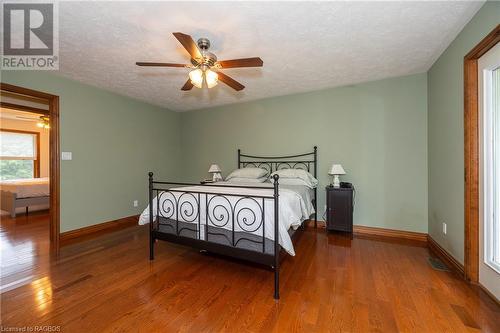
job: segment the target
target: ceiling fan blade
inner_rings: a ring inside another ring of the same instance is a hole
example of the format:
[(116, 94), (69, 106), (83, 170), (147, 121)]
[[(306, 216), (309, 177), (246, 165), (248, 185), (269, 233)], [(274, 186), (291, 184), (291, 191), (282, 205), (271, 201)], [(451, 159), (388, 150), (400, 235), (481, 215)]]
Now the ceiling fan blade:
[(261, 67), (263, 66), (263, 62), (261, 58), (257, 57), (253, 57), (251, 58), (247, 58), (237, 59), (218, 61), (218, 64), (223, 68), (229, 68), (248, 67)]
[(186, 67), (187, 65), (182, 64), (170, 63), (166, 63), (148, 62), (136, 62), (137, 67), (138, 66), (142, 66), (159, 67)]
[(240, 91), (244, 89), (246, 87), (244, 86), (235, 80), (223, 73), (219, 71), (218, 73), (217, 71), (218, 76), (218, 79), (237, 91)]
[(197, 45), (194, 41), (190, 35), (185, 34), (178, 32), (174, 32), (173, 34), (183, 46), (191, 56), (194, 59), (198, 59), (202, 58), (202, 55)]
[(192, 84), (190, 79), (188, 79), (181, 89), (183, 91), (188, 91), (192, 89), (193, 88), (193, 84)]
[(31, 117), (17, 116), (16, 114), (15, 118), (21, 119), (34, 120), (39, 120), (39, 117)]

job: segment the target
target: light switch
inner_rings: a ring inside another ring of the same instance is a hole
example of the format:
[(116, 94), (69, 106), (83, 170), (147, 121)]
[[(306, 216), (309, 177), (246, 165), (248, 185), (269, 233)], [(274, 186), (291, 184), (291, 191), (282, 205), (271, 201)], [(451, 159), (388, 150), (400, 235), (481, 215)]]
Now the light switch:
[(72, 160), (72, 152), (61, 152), (61, 159), (64, 160)]

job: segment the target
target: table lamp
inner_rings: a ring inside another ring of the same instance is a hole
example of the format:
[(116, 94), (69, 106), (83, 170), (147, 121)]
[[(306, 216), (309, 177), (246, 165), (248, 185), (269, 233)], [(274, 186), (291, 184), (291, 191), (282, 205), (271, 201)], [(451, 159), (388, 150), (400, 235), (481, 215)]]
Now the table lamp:
[(343, 165), (337, 164), (333, 164), (329, 172), (329, 175), (333, 176), (333, 184), (330, 184), (334, 186), (332, 187), (339, 188), (340, 186), (340, 182), (339, 175), (343, 175), (347, 173), (345, 171), (342, 166)]
[(208, 172), (213, 174), (212, 179), (215, 182), (219, 181), (223, 179), (220, 172), (222, 172), (221, 171), (220, 167), (216, 164), (212, 164), (209, 169)]

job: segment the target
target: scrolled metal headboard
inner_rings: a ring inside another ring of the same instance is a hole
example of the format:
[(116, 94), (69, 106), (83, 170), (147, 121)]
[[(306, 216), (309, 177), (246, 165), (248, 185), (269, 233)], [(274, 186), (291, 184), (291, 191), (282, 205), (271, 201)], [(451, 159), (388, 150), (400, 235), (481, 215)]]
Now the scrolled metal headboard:
[(317, 177), (317, 146), (315, 146), (312, 152), (295, 155), (277, 156), (258, 156), (245, 154), (241, 153), (241, 149), (238, 149), (238, 168), (253, 167), (257, 167), (262, 168), (268, 171), (268, 175), (275, 171), (283, 169), (303, 169), (313, 174), (316, 179)]
[[(257, 156), (245, 154), (242, 154), (240, 149), (238, 149), (238, 168), (253, 167), (258, 167), (266, 169), (268, 172), (268, 177), (273, 171), (284, 169), (302, 169), (312, 173), (315, 178), (317, 178), (318, 169), (317, 162), (317, 146), (314, 146), (313, 151), (311, 152), (296, 155), (276, 156)], [(315, 227), (317, 227), (317, 188), (314, 188), (314, 199), (313, 203), (315, 211), (314, 217)]]

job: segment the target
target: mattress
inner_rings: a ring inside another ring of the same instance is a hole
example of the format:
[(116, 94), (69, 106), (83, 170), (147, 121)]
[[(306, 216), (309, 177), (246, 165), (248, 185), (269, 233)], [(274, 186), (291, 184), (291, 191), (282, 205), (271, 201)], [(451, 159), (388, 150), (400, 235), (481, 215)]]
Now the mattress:
[(30, 179), (22, 179), (6, 180), (0, 181), (0, 190), (15, 193), (17, 198), (41, 197), (50, 195), (49, 184), (49, 178), (32, 178)]
[[(191, 224), (193, 235), (205, 241), (205, 228), (217, 228), (232, 231), (233, 226), (236, 234), (254, 235), (261, 242), (264, 235), (268, 242), (274, 242), (274, 199), (264, 199), (264, 206), (259, 196), (272, 197), (274, 192), (271, 184), (263, 185), (270, 189), (256, 189), (243, 187), (244, 183), (237, 186), (228, 187), (206, 186), (194, 186), (174, 188), (169, 191), (160, 191), (153, 201), (153, 217), (165, 225), (160, 227), (161, 232), (171, 228), (167, 224), (175, 225), (175, 220)], [(311, 191), (304, 186), (280, 186), (279, 195), (279, 244), (291, 255), (295, 255), (293, 245), (288, 231), (299, 227), (302, 222), (310, 217), (314, 212), (314, 208), (311, 202)], [(139, 219), (139, 224), (149, 223), (149, 205), (143, 212)], [(213, 242), (213, 237), (208, 237), (209, 241)], [(262, 185), (254, 183), (250, 186)], [(264, 223), (262, 223), (262, 215), (264, 215)]]

